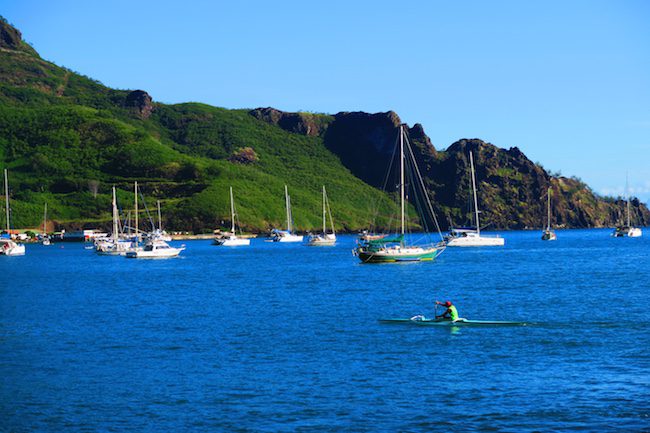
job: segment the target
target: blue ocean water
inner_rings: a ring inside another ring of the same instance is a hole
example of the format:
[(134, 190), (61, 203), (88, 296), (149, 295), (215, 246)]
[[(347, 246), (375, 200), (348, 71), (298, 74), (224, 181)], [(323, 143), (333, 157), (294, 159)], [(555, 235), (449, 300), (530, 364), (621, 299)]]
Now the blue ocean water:
[[(448, 249), (433, 263), (362, 265), (351, 254), (355, 238), (342, 235), (336, 248), (267, 243), (255, 238), (249, 248), (214, 247), (208, 241), (191, 241), (179, 259), (147, 261), (97, 256), (78, 244), (28, 245), (25, 257), (0, 257), (0, 431), (82, 431), (311, 432), (332, 431), (385, 432), (434, 430), (511, 432), (542, 431), (650, 431), (650, 236), (636, 239), (611, 239), (608, 230), (558, 230), (558, 242), (541, 242), (539, 232), (504, 232), (505, 248)], [(529, 321), (530, 326), (455, 329), (378, 324), (381, 317), (432, 316), (434, 300), (453, 300), (463, 318)]]

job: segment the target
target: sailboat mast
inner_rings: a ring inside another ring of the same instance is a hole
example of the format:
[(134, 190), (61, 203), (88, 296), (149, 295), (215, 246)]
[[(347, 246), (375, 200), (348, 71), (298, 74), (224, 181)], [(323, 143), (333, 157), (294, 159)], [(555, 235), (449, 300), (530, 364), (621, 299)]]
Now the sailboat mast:
[(551, 231), (550, 230), (551, 217), (550, 206), (550, 197), (551, 189), (549, 186), (547, 193), (547, 230)]
[(480, 227), (479, 214), (477, 198), (477, 194), (475, 176), (474, 166), (473, 159), (473, 155), (471, 150), (469, 154), (470, 156), (470, 162), (472, 178), (473, 194), (475, 211), (476, 221), (476, 225), (477, 233), (480, 237)]
[(136, 242), (138, 242), (138, 234), (139, 236), (138, 229), (138, 191), (137, 182), (136, 180), (134, 185), (135, 199), (135, 234)]
[(47, 210), (47, 203), (45, 203), (44, 212), (43, 232), (44, 236), (46, 233), (46, 228)]
[(292, 229), (291, 225), (290, 204), (287, 185), (285, 185), (285, 203), (286, 207), (287, 223), (287, 230), (290, 234)]
[(234, 236), (235, 233), (235, 217), (234, 204), (233, 191), (231, 186), (230, 188), (230, 193), (231, 213), (231, 224), (232, 226), (231, 231)]
[(323, 202), (323, 210), (322, 208), (323, 214), (322, 212), (323, 218), (323, 235), (327, 234), (326, 233), (326, 196), (325, 187), (324, 184), (322, 188)]
[(628, 175), (626, 172), (626, 187), (627, 205), (626, 203), (627, 209), (627, 227), (631, 227), (630, 222), (630, 209), (629, 190), (629, 186), (628, 181), (629, 183)]
[(5, 187), (6, 209), (6, 230), (8, 235), (10, 232), (10, 224), (9, 220), (10, 216), (9, 205), (8, 181), (7, 169), (4, 169), (4, 181)]
[(405, 203), (404, 180), (404, 157), (403, 134), (404, 134), (402, 125), (400, 125), (400, 188), (401, 210), (401, 234), (404, 235), (405, 231)]
[(157, 200), (158, 222), (158, 228), (161, 233), (162, 231), (162, 224), (161, 213), (160, 202), (161, 201)]
[(113, 225), (112, 238), (114, 243), (117, 243), (118, 237), (119, 227), (118, 229), (119, 218), (116, 200), (116, 191), (114, 185), (112, 188), (112, 221)]

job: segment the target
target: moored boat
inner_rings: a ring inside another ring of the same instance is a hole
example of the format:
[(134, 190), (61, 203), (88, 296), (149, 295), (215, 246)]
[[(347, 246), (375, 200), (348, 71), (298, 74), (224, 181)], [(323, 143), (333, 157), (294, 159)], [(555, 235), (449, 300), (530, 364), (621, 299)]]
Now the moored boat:
[(452, 228), (449, 233), (445, 238), (446, 245), (450, 247), (468, 247), (491, 246), (504, 246), (505, 240), (499, 236), (489, 236), (481, 235), (480, 221), (478, 204), (476, 183), (473, 156), (472, 152), (469, 152), (471, 179), (471, 183), (473, 195), (473, 201), (475, 217), (475, 222), (476, 226), (473, 228)]
[[(400, 124), (398, 137), (399, 145), (399, 186), (400, 208), (400, 233), (390, 236), (383, 236), (377, 239), (359, 240), (357, 248), (352, 251), (363, 263), (386, 263), (432, 261), (444, 251), (445, 247), (443, 242), (434, 243), (429, 241), (421, 244), (416, 244), (407, 241), (406, 232), (406, 191), (405, 172), (408, 167), (412, 167), (411, 178), (417, 179), (412, 188), (419, 188), (424, 201), (427, 205), (426, 210), (431, 216), (437, 227), (437, 220), (421, 177), (412, 151), (408, 139), (405, 140), (404, 126)], [(409, 164), (405, 164), (407, 155)], [(421, 218), (425, 226), (425, 218)], [(438, 234), (442, 237), (438, 228)], [(406, 148), (408, 154), (404, 153)]]
[(547, 241), (553, 241), (557, 239), (556, 233), (551, 227), (551, 210), (550, 205), (551, 187), (549, 187), (547, 193), (547, 228), (543, 231), (541, 239)]
[(176, 257), (185, 249), (184, 245), (179, 248), (173, 247), (166, 242), (159, 239), (154, 239), (145, 243), (144, 247), (137, 248), (127, 251), (125, 255), (128, 258), (154, 259), (159, 258), (169, 258)]
[(642, 237), (642, 232), (641, 228), (635, 227), (631, 225), (630, 208), (630, 201), (627, 176), (626, 177), (626, 225), (621, 225), (615, 228), (614, 232), (612, 234), (613, 237)]
[(293, 233), (292, 226), (293, 223), (291, 207), (291, 202), (290, 197), (288, 193), (288, 188), (285, 184), (285, 202), (286, 208), (287, 226), (287, 230), (280, 230), (276, 229), (272, 230), (271, 235), (271, 240), (274, 242), (279, 242), (283, 243), (288, 242), (303, 242), (303, 236)]
[[(308, 242), (308, 246), (331, 246), (335, 245), (336, 241), (336, 236), (333, 221), (325, 188), (325, 186), (322, 187), (323, 203), (323, 209), (322, 213), (323, 223), (323, 229), (321, 234), (314, 235), (310, 235)], [(331, 233), (327, 233), (326, 220), (327, 214), (329, 214), (331, 225)]]
[(238, 237), (236, 234), (235, 218), (236, 216), (235, 209), (233, 191), (231, 186), (230, 188), (231, 219), (231, 231), (228, 233), (219, 236), (214, 239), (213, 244), (221, 246), (246, 246), (250, 245), (250, 239)]
[(6, 235), (0, 236), (0, 255), (11, 256), (20, 256), (25, 255), (26, 251), (25, 245), (15, 241), (11, 238), (10, 221), (9, 191), (8, 188), (8, 178), (7, 169), (4, 169), (5, 198), (6, 200), (5, 206), (6, 212)]

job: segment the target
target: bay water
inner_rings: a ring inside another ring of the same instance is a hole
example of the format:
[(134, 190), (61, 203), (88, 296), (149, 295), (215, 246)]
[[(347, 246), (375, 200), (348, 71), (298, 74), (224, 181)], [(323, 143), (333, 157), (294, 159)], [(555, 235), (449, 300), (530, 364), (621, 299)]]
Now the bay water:
[[(309, 247), (299, 244), (276, 244), (253, 238), (250, 247), (215, 247), (207, 241), (189, 241), (180, 258), (150, 261), (98, 256), (79, 244), (28, 245), (25, 257), (0, 257), (0, 432), (110, 431), (287, 432), (353, 431), (358, 432), (414, 432), (435, 430), (512, 432), (545, 431), (650, 431), (650, 232), (640, 239), (612, 238), (609, 230), (560, 230), (557, 242), (542, 242), (538, 231), (504, 232), (506, 247), (447, 249), (435, 262), (379, 265), (362, 264), (351, 254), (356, 237), (340, 236), (336, 247)], [(528, 326), (455, 328), (379, 324), (378, 319), (389, 317), (434, 316), (434, 300), (455, 302), (461, 317), (472, 319), (526, 321)]]

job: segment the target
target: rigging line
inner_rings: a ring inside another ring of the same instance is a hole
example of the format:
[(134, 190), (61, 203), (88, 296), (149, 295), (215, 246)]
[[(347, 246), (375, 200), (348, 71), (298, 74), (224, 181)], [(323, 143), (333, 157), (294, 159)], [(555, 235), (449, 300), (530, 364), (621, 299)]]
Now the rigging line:
[[(385, 194), (387, 191), (387, 186), (391, 173), (393, 164), (396, 158), (397, 148), (397, 140), (400, 138), (398, 133), (394, 143), (393, 150), (386, 173), (381, 189)], [(382, 195), (375, 200), (371, 209), (373, 212), (373, 221), (370, 228), (376, 227), (376, 223), (377, 215), (379, 212), (379, 205), (381, 201), (385, 198)]]
[(440, 238), (444, 241), (436, 215), (433, 209), (432, 205), (426, 192), (426, 188), (425, 186), (416, 161), (409, 142), (407, 138), (407, 148), (412, 159), (414, 163), (416, 172), (418, 176), (422, 189), (425, 193), (424, 195), (439, 234)]
[(152, 227), (152, 231), (155, 231), (156, 227), (150, 212), (147, 205), (146, 204), (144, 196), (141, 190), (140, 186), (138, 186), (138, 192), (139, 194), (145, 209), (146, 214)]

